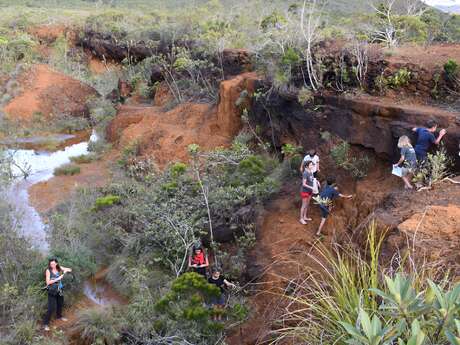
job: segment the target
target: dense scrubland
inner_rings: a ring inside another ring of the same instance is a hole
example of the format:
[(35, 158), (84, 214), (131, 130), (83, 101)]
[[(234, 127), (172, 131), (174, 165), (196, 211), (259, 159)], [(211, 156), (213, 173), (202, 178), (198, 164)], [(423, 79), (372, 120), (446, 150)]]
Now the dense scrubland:
[[(322, 110), (314, 97), (325, 90), (337, 93), (382, 95), (406, 88), (416, 75), (403, 67), (389, 74), (371, 73), (373, 57), (392, 54), (401, 45), (426, 46), (460, 41), (460, 18), (409, 0), (376, 2), (358, 1), (186, 1), (124, 0), (64, 1), (0, 0), (0, 106), (5, 106), (22, 91), (20, 76), (36, 64), (45, 64), (96, 89), (88, 100), (86, 117), (71, 116), (64, 111), (54, 114), (34, 113), (28, 123), (0, 113), (1, 137), (21, 137), (44, 132), (69, 133), (95, 127), (101, 139), (91, 145), (92, 155), (76, 157), (71, 164), (55, 170), (55, 175), (78, 175), (81, 165), (100, 160), (114, 148), (105, 140), (106, 126), (116, 116), (116, 106), (129, 99), (119, 89), (121, 79), (142, 102), (147, 103), (160, 86), (166, 84), (171, 96), (166, 110), (185, 102), (216, 104), (219, 100), (219, 83), (230, 75), (224, 66), (223, 48), (248, 49), (251, 67), (265, 78), (252, 95), (244, 94), (236, 101), (245, 126), (228, 147), (207, 151), (193, 144), (186, 147), (191, 160), (159, 168), (152, 157), (142, 156), (138, 141), (121, 148), (112, 168), (113, 180), (102, 188), (80, 188), (70, 199), (46, 214), (51, 254), (76, 272), (67, 284), (66, 297), (69, 306), (80, 297), (83, 282), (101, 267), (108, 267), (107, 281), (129, 301), (128, 305), (84, 311), (75, 326), (81, 344), (219, 344), (252, 314), (247, 300), (247, 255), (256, 243), (256, 215), (284, 184), (296, 179), (302, 149), (293, 144), (280, 145), (261, 128), (272, 126), (271, 118), (261, 125), (251, 122), (251, 110), (244, 106), (247, 97), (268, 108), (271, 94), (291, 95), (299, 104), (315, 113)], [(289, 304), (268, 341), (313, 344), (460, 344), (460, 287), (445, 268), (414, 260), (410, 253), (399, 253), (390, 260), (380, 258), (384, 233), (371, 223), (364, 247), (351, 242), (330, 247), (321, 244), (314, 253), (320, 273), (311, 273), (285, 293)], [(12, 181), (9, 156), (1, 152), (0, 169), (0, 344), (67, 344), (69, 335), (56, 331), (44, 336), (39, 330), (46, 297), (43, 291), (43, 271), (47, 262), (20, 233), (21, 223), (2, 196)], [(228, 278), (241, 284), (230, 294), (224, 322), (211, 322), (214, 311), (203, 304), (216, 292), (201, 276), (186, 272), (189, 249), (199, 241), (209, 249), (213, 263), (222, 267)], [(367, 153), (356, 155), (345, 141), (337, 141), (331, 151), (335, 171), (341, 171), (355, 181), (364, 178), (374, 163)], [(436, 86), (421, 96), (450, 106), (460, 90), (458, 61), (450, 59), (438, 65)], [(433, 186), (449, 174), (449, 158), (444, 150), (429, 156), (429, 165), (417, 173), (418, 182)], [(106, 56), (90, 49), (89, 37), (107, 43)], [(88, 63), (95, 57), (103, 61), (106, 71), (95, 74)], [(329, 143), (331, 134), (321, 130), (321, 140)]]

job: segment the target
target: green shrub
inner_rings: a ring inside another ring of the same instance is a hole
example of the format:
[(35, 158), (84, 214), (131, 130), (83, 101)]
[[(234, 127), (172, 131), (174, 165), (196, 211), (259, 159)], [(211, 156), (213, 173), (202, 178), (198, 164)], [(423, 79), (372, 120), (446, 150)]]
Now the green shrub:
[(100, 210), (114, 205), (115, 204), (119, 204), (121, 201), (121, 197), (114, 195), (108, 195), (106, 196), (97, 198), (94, 206), (96, 210)]
[(400, 68), (396, 73), (391, 76), (390, 75), (387, 79), (387, 85), (393, 89), (397, 89), (408, 85), (411, 78), (411, 73), (408, 69), (404, 68)]
[(187, 166), (185, 163), (179, 162), (175, 162), (170, 168), (170, 172), (171, 176), (176, 177), (184, 174), (187, 170)]
[(301, 60), (299, 53), (297, 53), (295, 49), (291, 47), (290, 47), (285, 50), (285, 51), (282, 57), (281, 62), (284, 66), (291, 67), (292, 67), (298, 64)]
[(293, 145), (288, 143), (289, 144), (285, 144), (282, 146), (281, 153), (286, 157), (294, 156), (296, 154), (300, 153), (302, 149), (302, 147), (296, 146)]
[(449, 59), (444, 65), (444, 71), (446, 75), (446, 77), (450, 80), (455, 80), (456, 77), (457, 79), (459, 72), (459, 67), (456, 61), (452, 59)]
[(93, 344), (116, 345), (120, 343), (122, 324), (119, 316), (116, 315), (111, 307), (107, 307), (103, 308), (95, 308), (83, 310), (79, 315), (74, 327), (74, 330), (80, 335), (80, 339), (89, 344)]
[(87, 164), (97, 160), (97, 156), (94, 154), (84, 154), (86, 155), (82, 155), (71, 157), (70, 158), (71, 162), (78, 164)]
[(54, 169), (54, 174), (55, 176), (64, 175), (72, 175), (79, 174), (81, 170), (81, 168), (77, 165), (72, 163), (68, 163)]
[(444, 147), (442, 147), (434, 154), (428, 153), (426, 162), (418, 167), (415, 173), (413, 178), (414, 182), (424, 184), (430, 186), (440, 181), (448, 176), (449, 169), (452, 163), (452, 160), (448, 156), (446, 151)]
[(303, 87), (299, 90), (298, 95), (298, 102), (303, 106), (305, 106), (313, 102), (314, 98), (314, 94), (310, 88)]
[(370, 158), (366, 155), (362, 155), (358, 157), (354, 157), (350, 152), (350, 146), (347, 142), (343, 141), (343, 142), (335, 146), (331, 150), (331, 156), (337, 166), (349, 171), (352, 176), (357, 179), (363, 178), (367, 175), (370, 164)]

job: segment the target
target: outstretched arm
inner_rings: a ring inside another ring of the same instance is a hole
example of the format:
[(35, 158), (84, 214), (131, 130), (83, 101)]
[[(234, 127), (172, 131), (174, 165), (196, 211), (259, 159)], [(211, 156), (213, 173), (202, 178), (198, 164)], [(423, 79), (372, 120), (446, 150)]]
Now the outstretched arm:
[(234, 288), (236, 287), (236, 285), (232, 283), (225, 279), (224, 280), (224, 284), (229, 287)]
[(443, 137), (447, 132), (445, 129), (441, 129), (440, 133), (439, 133), (438, 137), (434, 143), (437, 145), (438, 144), (439, 144)]
[(72, 269), (70, 268), (65, 267), (61, 266), (61, 270), (65, 273), (73, 272), (72, 271)]
[(352, 195), (346, 195), (339, 193), (339, 196), (342, 198), (350, 199), (354, 196)]

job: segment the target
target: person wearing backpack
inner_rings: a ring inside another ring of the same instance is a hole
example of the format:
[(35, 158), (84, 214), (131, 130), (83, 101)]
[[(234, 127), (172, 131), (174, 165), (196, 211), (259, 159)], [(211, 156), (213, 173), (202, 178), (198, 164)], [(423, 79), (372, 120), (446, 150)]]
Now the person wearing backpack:
[(44, 319), (44, 331), (50, 331), (49, 324), (52, 315), (56, 310), (56, 318), (63, 321), (67, 321), (67, 319), (62, 317), (62, 313), (64, 302), (64, 297), (62, 292), (63, 288), (62, 279), (64, 277), (65, 273), (72, 272), (72, 269), (61, 266), (56, 258), (51, 258), (48, 263), (48, 267), (45, 272), (45, 278), (46, 286), (48, 293), (48, 301), (47, 312)]

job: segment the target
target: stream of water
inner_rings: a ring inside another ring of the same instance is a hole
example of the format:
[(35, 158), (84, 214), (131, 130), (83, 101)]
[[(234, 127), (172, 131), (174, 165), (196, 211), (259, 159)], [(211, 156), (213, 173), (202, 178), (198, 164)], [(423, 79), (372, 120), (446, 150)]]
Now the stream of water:
[(13, 207), (23, 234), (30, 239), (33, 246), (46, 255), (49, 247), (46, 236), (46, 227), (40, 215), (30, 204), (28, 190), (34, 184), (48, 180), (53, 177), (54, 169), (62, 165), (70, 162), (70, 158), (88, 153), (88, 142), (97, 140), (97, 136), (94, 131), (89, 141), (76, 144), (66, 147), (65, 149), (54, 152), (30, 150), (18, 149), (11, 149), (7, 152), (12, 156), (14, 163), (12, 169), (14, 176), (20, 176), (23, 170), (27, 170), (28, 174), (27, 178), (20, 177), (16, 178), (8, 192), (8, 199)]

